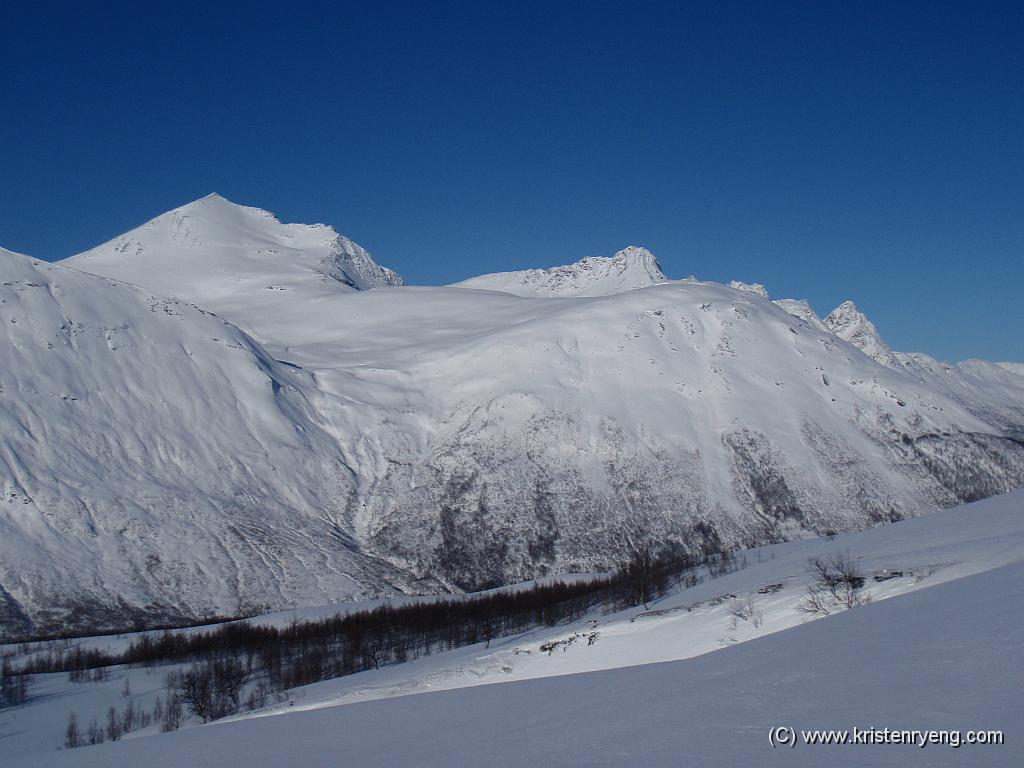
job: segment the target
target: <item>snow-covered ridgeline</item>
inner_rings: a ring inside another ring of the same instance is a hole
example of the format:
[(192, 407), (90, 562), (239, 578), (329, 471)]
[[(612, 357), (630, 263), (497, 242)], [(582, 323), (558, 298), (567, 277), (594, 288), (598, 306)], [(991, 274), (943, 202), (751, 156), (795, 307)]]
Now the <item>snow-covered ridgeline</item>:
[(1019, 374), (1004, 364), (962, 364), (963, 383), (877, 362), (827, 328), (805, 303), (771, 302), (762, 286), (667, 280), (648, 251), (636, 248), (560, 268), (477, 278), (466, 287), (411, 288), (329, 227), (283, 224), (271, 215), (212, 196), (172, 211), (92, 251), (53, 266), (4, 253), (0, 292), (0, 415), (5, 421), (0, 450), (0, 608), (7, 633), (55, 629), (66, 623), (124, 624), (124, 617), (171, 619), (406, 592), (475, 589), (560, 571), (604, 569), (623, 556), (623, 541), (647, 538), (669, 548), (717, 549), (874, 525), (1018, 487), (1024, 480)]

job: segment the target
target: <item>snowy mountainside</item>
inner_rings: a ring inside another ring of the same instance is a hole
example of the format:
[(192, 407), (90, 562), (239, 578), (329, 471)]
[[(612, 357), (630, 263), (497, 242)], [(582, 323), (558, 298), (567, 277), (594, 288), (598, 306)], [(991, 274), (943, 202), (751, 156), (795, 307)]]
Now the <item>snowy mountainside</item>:
[[(884, 340), (873, 323), (850, 301), (846, 301), (830, 313), (824, 321), (824, 327), (862, 351), (881, 365), (905, 372), (920, 383), (925, 384), (953, 400), (970, 412), (1017, 440), (1024, 439), (1024, 363), (1000, 363), (974, 359), (953, 363), (941, 362), (926, 354), (894, 351)], [(775, 302), (790, 313), (817, 327), (823, 325), (806, 301), (781, 300)]]
[(253, 331), (264, 323), (272, 323), (278, 309), (319, 302), (341, 293), (403, 284), (398, 274), (377, 264), (366, 250), (326, 225), (282, 224), (273, 214), (261, 209), (238, 205), (213, 194), (161, 215), (135, 229), (104, 244), (63, 261), (64, 266), (146, 287), (153, 292), (189, 300)]
[(126, 624), (136, 619), (167, 621), (259, 606), (363, 594), (364, 585), (395, 579), (389, 567), (357, 553), (346, 523), (346, 504), (355, 479), (319, 423), (318, 395), (310, 375), (278, 363), (247, 335), (204, 309), (118, 282), (0, 250), (0, 511), (0, 616), (6, 635), (80, 625)]
[(820, 331), (826, 332), (830, 332), (830, 330), (806, 300), (802, 299), (798, 300), (790, 299), (780, 299), (773, 302), (788, 313), (802, 320), (810, 326)]
[(630, 246), (609, 257), (588, 257), (569, 265), (483, 275), (454, 284), (455, 287), (500, 291), (526, 297), (577, 296), (594, 296), (611, 294), (666, 282), (666, 278), (653, 254), (643, 247)]
[[(770, 302), (762, 286), (666, 280), (650, 253), (638, 248), (560, 268), (488, 276), (453, 287), (407, 287), (366, 259), (354, 274), (356, 247), (326, 226), (281, 225), (271, 214), (210, 197), (164, 215), (121, 238), (54, 267), (11, 256), (2, 271), (41, 285), (55, 283), (49, 299), (24, 306), (25, 287), (3, 285), (3, 330), (0, 345), (18, 379), (3, 374), (3, 414), (40, 413), (49, 431), (4, 429), (0, 481), (19, 492), (6, 498), (0, 599), (22, 627), (49, 631), (68, 617), (49, 608), (83, 598), (75, 622), (109, 625), (118, 613), (170, 616), (232, 614), (263, 603), (276, 608), (405, 591), (472, 590), (557, 572), (601, 570), (619, 562), (638, 539), (693, 553), (870, 526), (1010, 490), (1024, 484), (1024, 445), (1014, 438), (1012, 414), (1002, 421), (899, 367), (882, 367), (794, 305)], [(89, 339), (113, 332), (131, 341), (117, 358), (101, 346), (86, 351), (55, 341), (67, 316), (103, 317)], [(92, 396), (90, 411), (39, 411), (40, 382), (67, 381), (72, 397)], [(250, 357), (195, 358), (207, 338), (229, 339)], [(149, 554), (215, 586), (195, 591), (168, 569), (147, 567)], [(210, 548), (183, 546), (177, 527), (203, 527)], [(129, 538), (94, 538), (88, 525), (61, 529), (61, 520), (86, 514), (95, 528)], [(36, 567), (57, 551), (88, 576)], [(166, 302), (182, 315), (153, 316), (149, 302)], [(109, 436), (97, 463), (92, 434)], [(73, 467), (74, 485), (59, 482), (63, 465)], [(121, 378), (137, 385), (116, 390)]]
[[(600, 297), (515, 301), (497, 294), (420, 291), (406, 295), (398, 307), (387, 290), (353, 296), (350, 329), (355, 339), (392, 338), (424, 316), (436, 317), (442, 329), (459, 319), (474, 331), (426, 344), (365, 350), (373, 363), (340, 358), (338, 367), (317, 372), (322, 386), (338, 393), (360, 382), (360, 403), (386, 406), (395, 391), (374, 386), (417, 385), (411, 413), (391, 417), (392, 428), (421, 451), (376, 476), (368, 491), (364, 532), (372, 550), (415, 572), (437, 572), (464, 589), (532, 576), (539, 569), (594, 570), (631, 538), (649, 536), (667, 546), (702, 549), (800, 536), (801, 532), (862, 527), (1018, 487), (1024, 479), (1024, 449), (954, 403), (897, 371), (882, 368), (833, 335), (802, 325), (762, 296), (716, 284), (682, 281)], [(959, 466), (965, 460), (980, 471), (969, 478)], [(499, 305), (503, 321), (487, 320)]]
[(996, 363), (980, 360), (969, 360), (951, 364), (940, 362), (922, 353), (897, 353), (893, 356), (895, 364), (919, 381), (927, 384), (959, 403), (967, 410), (1000, 428), (1015, 439), (1024, 441), (1024, 370), (1019, 365)]

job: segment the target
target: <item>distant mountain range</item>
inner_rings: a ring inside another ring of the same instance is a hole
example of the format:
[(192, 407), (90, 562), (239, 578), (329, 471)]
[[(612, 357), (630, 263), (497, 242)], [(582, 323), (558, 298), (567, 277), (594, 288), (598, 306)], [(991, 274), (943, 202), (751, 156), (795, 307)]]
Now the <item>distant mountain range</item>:
[(0, 633), (7, 637), (62, 629), (151, 623), (395, 593), (478, 589), (545, 573), (608, 568), (642, 546), (697, 552), (870, 526), (1024, 486), (1024, 365), (975, 361), (953, 364), (893, 351), (850, 301), (821, 320), (805, 301), (771, 300), (764, 286), (667, 279), (651, 252), (635, 247), (561, 267), (481, 276), (449, 287), (412, 287), (330, 226), (283, 224), (269, 213), (212, 195), (161, 216), (104, 245), (54, 265), (0, 250)]

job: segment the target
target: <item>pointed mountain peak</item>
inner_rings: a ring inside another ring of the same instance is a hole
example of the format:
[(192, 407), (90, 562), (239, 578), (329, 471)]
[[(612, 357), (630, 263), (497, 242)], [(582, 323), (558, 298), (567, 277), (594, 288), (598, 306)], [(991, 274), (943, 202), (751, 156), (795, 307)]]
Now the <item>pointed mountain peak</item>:
[(891, 365), (893, 361), (892, 350), (882, 338), (873, 323), (861, 312), (853, 301), (847, 300), (834, 309), (824, 320), (824, 324), (832, 333), (856, 347), (882, 365)]

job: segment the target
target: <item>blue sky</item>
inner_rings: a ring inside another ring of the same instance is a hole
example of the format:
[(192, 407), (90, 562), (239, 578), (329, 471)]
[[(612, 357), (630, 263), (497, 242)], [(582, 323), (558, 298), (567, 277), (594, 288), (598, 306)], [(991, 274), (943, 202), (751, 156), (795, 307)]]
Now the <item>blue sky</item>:
[(464, 3), (198, 4), (144, 3), (1, 5), (0, 246), (51, 260), (72, 255), (210, 191), (273, 211), (286, 221), (329, 222), (416, 284), (443, 283), (490, 271), (559, 264), (638, 243), (655, 251), (669, 276), (764, 282), (775, 297), (805, 297), (822, 313), (852, 297), (896, 348), (955, 358), (1024, 359), (1024, 6), (1018, 4), (868, 3)]

